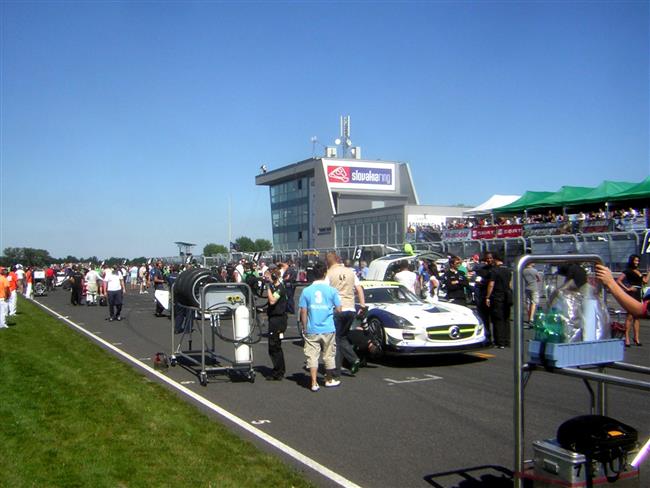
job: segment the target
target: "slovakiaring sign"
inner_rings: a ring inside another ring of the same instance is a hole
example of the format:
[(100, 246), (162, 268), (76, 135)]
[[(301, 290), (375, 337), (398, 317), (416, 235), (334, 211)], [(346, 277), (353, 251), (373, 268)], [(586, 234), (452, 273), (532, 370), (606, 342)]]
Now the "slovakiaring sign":
[(395, 191), (395, 165), (388, 163), (370, 163), (344, 160), (346, 161), (339, 160), (325, 159), (323, 162), (327, 184), (332, 189), (365, 190), (380, 190)]

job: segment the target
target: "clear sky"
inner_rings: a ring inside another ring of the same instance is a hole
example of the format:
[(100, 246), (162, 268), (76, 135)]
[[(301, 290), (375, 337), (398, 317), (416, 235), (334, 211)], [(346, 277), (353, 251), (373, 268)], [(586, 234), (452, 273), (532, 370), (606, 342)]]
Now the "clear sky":
[(269, 189), (253, 185), (262, 162), (272, 169), (312, 156), (311, 135), (330, 145), (338, 133), (339, 115), (351, 114), (353, 143), (362, 147), (363, 158), (410, 162), (421, 204), (479, 204), (493, 194), (520, 194), (527, 190), (558, 190), (562, 185), (595, 186), (604, 180), (640, 181), (650, 173), (649, 96), (650, 18), (648, 1), (581, 1), (253, 2), (1, 1), (1, 245), (45, 248), (54, 256), (174, 256), (176, 240), (198, 243), (198, 252), (207, 242), (228, 243), (228, 197), (232, 199), (232, 235), (271, 239)]

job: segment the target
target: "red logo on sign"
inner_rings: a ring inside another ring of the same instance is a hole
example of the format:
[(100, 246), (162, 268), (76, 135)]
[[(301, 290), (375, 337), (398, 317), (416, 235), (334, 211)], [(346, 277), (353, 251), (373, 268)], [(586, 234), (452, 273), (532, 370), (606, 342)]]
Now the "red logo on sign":
[(328, 181), (333, 182), (348, 183), (350, 180), (350, 168), (341, 166), (328, 166)]

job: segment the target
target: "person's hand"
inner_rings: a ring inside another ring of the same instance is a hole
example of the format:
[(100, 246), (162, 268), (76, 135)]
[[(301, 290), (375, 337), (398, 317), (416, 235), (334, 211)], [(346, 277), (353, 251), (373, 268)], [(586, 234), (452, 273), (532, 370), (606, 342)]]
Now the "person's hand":
[(616, 283), (610, 269), (605, 266), (600, 264), (596, 264), (595, 269), (595, 276), (602, 284), (608, 288), (611, 288)]

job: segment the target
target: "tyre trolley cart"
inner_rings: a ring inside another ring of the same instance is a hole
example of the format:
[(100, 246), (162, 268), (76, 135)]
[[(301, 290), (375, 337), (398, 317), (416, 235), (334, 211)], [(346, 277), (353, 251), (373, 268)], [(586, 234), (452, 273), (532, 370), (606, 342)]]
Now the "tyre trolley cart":
[[(577, 343), (553, 344), (552, 352), (557, 353), (553, 358), (555, 364), (551, 367), (533, 358), (537, 345), (535, 340), (530, 342), (531, 362), (524, 362), (524, 347), (523, 320), (525, 316), (523, 270), (529, 262), (556, 265), (574, 263), (603, 264), (599, 255), (572, 255), (526, 255), (519, 258), (513, 275), (514, 303), (514, 413), (514, 488), (541, 487), (592, 486), (593, 481), (587, 477), (588, 481), (573, 479), (576, 471), (580, 472), (579, 463), (585, 463), (585, 457), (576, 453), (559, 449), (555, 440), (536, 441), (533, 446), (536, 451), (535, 462), (524, 461), (524, 390), (533, 372), (538, 371), (582, 379), (590, 396), (590, 414), (607, 415), (607, 385), (615, 385), (650, 392), (650, 382), (630, 377), (614, 375), (607, 371), (612, 369), (650, 376), (650, 368), (643, 366), (622, 362), (623, 340), (615, 339)], [(626, 472), (622, 474), (617, 486), (638, 486), (638, 464), (626, 465)], [(649, 440), (637, 455), (637, 462), (641, 463), (643, 453), (648, 448)], [(596, 392), (589, 381), (596, 382)], [(547, 471), (547, 464), (554, 469)]]
[[(196, 279), (198, 273), (194, 273), (191, 295), (194, 299), (187, 300), (188, 288), (180, 279), (184, 272), (171, 287), (171, 348), (170, 365), (175, 366), (181, 363), (188, 365), (197, 375), (202, 386), (206, 386), (210, 375), (225, 374), (232, 378), (241, 378), (253, 383), (255, 379), (252, 345), (259, 342), (261, 338), (252, 291), (248, 285), (241, 283), (221, 283), (211, 279), (205, 275)], [(232, 358), (217, 352), (217, 338), (224, 344), (230, 344), (234, 349)], [(199, 348), (193, 348), (193, 333), (199, 331), (201, 344)], [(231, 321), (232, 329), (228, 332), (222, 323)], [(179, 296), (186, 298), (179, 301)], [(175, 337), (180, 333), (180, 338)]]

